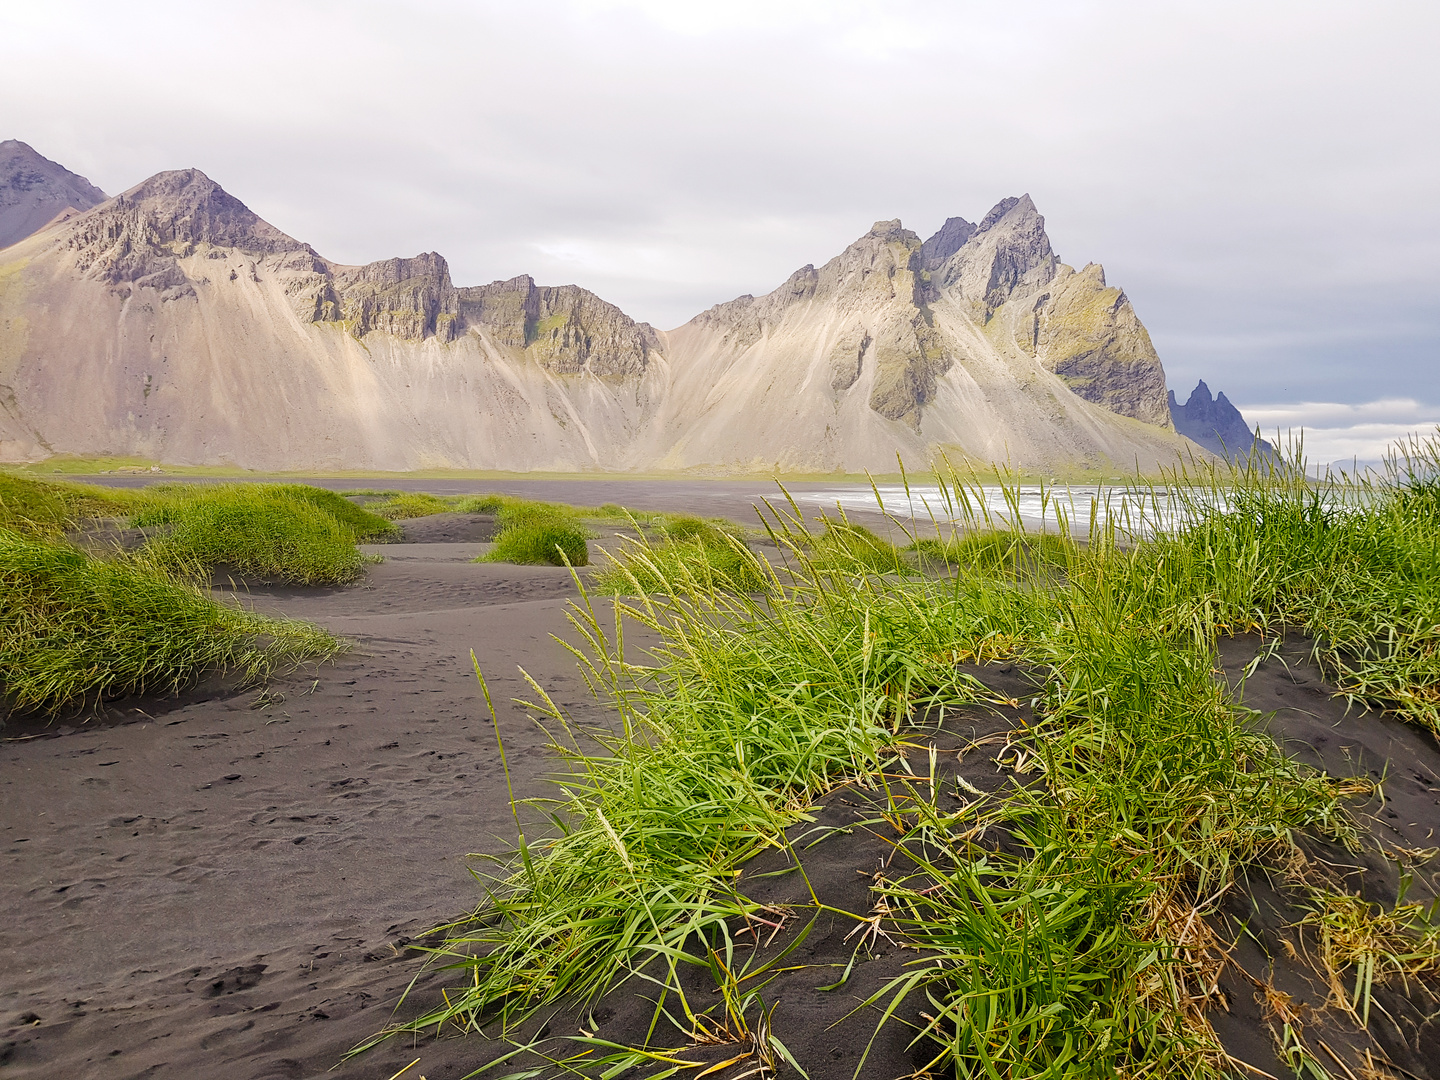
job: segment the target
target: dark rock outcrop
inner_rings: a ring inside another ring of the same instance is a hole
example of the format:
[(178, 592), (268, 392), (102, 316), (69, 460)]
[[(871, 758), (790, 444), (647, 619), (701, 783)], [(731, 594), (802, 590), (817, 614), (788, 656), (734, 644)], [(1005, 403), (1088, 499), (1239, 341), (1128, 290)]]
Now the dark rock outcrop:
[(457, 335), (458, 293), (452, 284), (446, 260), (432, 251), (412, 258), (392, 258), (355, 268), (337, 269), (333, 276), (333, 289), (338, 302), (339, 317), (357, 338), (376, 331), (411, 341), (434, 337), (441, 341), (450, 341)]
[(1164, 369), (1146, 330), (1123, 291), (1106, 285), (1103, 268), (1091, 263), (1076, 273), (1063, 266), (1034, 308), (1034, 354), (1076, 394), (1116, 413), (1162, 427), (1170, 424)]
[(1059, 262), (1054, 254), (1041, 216), (1028, 195), (1002, 200), (982, 220), (965, 242), (935, 271), (939, 287), (955, 290), (970, 303), (978, 319), (983, 322), (998, 308), (1019, 294), (1025, 294), (1044, 287), (1054, 278)]
[(65, 244), (75, 252), (76, 264), (83, 274), (111, 285), (117, 292), (127, 292), (131, 286), (153, 289), (166, 300), (193, 294), (193, 288), (178, 261), (195, 254), (202, 245), (215, 249), (228, 249), (253, 257), (293, 254), (318, 267), (324, 264), (311, 248), (268, 224), (197, 169), (162, 172), (76, 219)]
[(85, 178), (42, 156), (27, 144), (16, 140), (0, 141), (0, 248), (5, 248), (36, 232), (67, 210), (84, 211), (106, 200), (107, 196)]
[(1213, 398), (1206, 383), (1201, 379), (1184, 404), (1179, 404), (1173, 391), (1168, 392), (1168, 405), (1176, 431), (1218, 456), (1236, 460), (1244, 459), (1253, 453), (1263, 456), (1274, 456), (1274, 448), (1248, 425), (1239, 411), (1222, 392)]
[(546, 369), (561, 375), (627, 376), (644, 374), (651, 354), (659, 349), (658, 337), (648, 324), (639, 323), (587, 290), (572, 285), (553, 287), (538, 287), (527, 274), (512, 279), (458, 290), (458, 310), (462, 326), (484, 327), (494, 341), (523, 351)]
[(976, 225), (960, 217), (952, 217), (947, 220), (938, 231), (925, 241), (920, 250), (920, 264), (923, 270), (928, 272), (939, 268), (965, 244), (976, 231)]

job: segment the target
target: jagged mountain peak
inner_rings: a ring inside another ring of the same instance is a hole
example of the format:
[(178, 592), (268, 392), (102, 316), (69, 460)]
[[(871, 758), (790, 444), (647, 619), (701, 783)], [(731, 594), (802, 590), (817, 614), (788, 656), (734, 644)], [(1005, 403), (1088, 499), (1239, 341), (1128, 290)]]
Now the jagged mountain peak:
[(886, 243), (894, 242), (918, 245), (920, 240), (917, 234), (904, 227), (899, 218), (875, 222), (865, 236), (856, 241), (857, 245), (870, 240), (879, 240)]
[(1014, 293), (1047, 285), (1054, 277), (1059, 263), (1051, 247), (1044, 221), (1028, 195), (1003, 199), (988, 212), (965, 243), (938, 269), (944, 286), (957, 287), (965, 298), (986, 315), (1006, 302)]
[(27, 144), (11, 138), (0, 143), (0, 249), (16, 243), (44, 227), (67, 210), (84, 211), (106, 200), (106, 194), (87, 180), (40, 154)]
[(924, 269), (933, 270), (940, 266), (965, 244), (976, 231), (977, 226), (962, 217), (951, 217), (946, 220), (939, 230), (923, 243), (921, 250), (921, 262)]
[(1223, 392), (1213, 396), (1207, 384), (1201, 378), (1183, 405), (1179, 403), (1173, 390), (1168, 392), (1168, 404), (1175, 427), (1178, 432), (1216, 455), (1241, 460), (1253, 452), (1262, 455), (1274, 455), (1273, 446), (1259, 437)]
[(781, 321), (792, 307), (813, 302), (833, 305), (847, 311), (888, 303), (898, 297), (908, 304), (915, 296), (914, 255), (921, 247), (919, 235), (904, 227), (899, 219), (881, 220), (818, 269), (811, 263), (799, 268), (776, 289), (758, 298), (748, 294), (709, 308), (685, 325), (724, 326), (726, 340), (747, 347)]
[(825, 293), (841, 287), (857, 273), (867, 277), (876, 269), (883, 269), (892, 277), (895, 268), (908, 267), (912, 253), (921, 247), (921, 238), (898, 219), (876, 221), (869, 230), (847, 245), (845, 249), (818, 268), (811, 263), (795, 271), (780, 290), (794, 293), (793, 285), (802, 282)]
[(144, 201), (179, 201), (193, 205), (215, 198), (233, 198), (217, 183), (201, 170), (195, 167), (175, 170), (166, 170), (156, 173), (122, 193), (121, 197), (137, 202)]
[[(974, 230), (977, 234), (987, 232), (1007, 218), (1011, 218), (1011, 224), (1038, 216), (1038, 212), (1030, 195), (1026, 193), (1018, 197), (1008, 197), (998, 202), (981, 220)], [(1043, 229), (1043, 217), (1040, 225)]]
[[(74, 173), (37, 152), (27, 143), (14, 139), (0, 141), (0, 191), (8, 190), (25, 191), (44, 186), (62, 185), (70, 189), (90, 206), (104, 201), (108, 196), (85, 178)], [(77, 206), (78, 210), (88, 206)]]
[(76, 267), (84, 274), (128, 295), (131, 285), (153, 289), (170, 299), (194, 294), (193, 285), (179, 263), (207, 245), (218, 258), (228, 251), (252, 258), (278, 255), (289, 256), (290, 271), (311, 275), (327, 272), (315, 251), (269, 224), (197, 168), (161, 172), (71, 220), (54, 241), (72, 254)]
[[(1200, 408), (1209, 407), (1214, 400), (1212, 393), (1204, 380), (1200, 379), (1188, 398), (1183, 407), (1187, 408), (1191, 407)], [(1174, 391), (1170, 390), (1168, 396), (1172, 408), (1182, 408), (1176, 398)]]
[(256, 254), (313, 250), (266, 222), (199, 169), (189, 168), (158, 173), (123, 193), (99, 211), (112, 210), (117, 216), (137, 210), (144, 214), (159, 243), (206, 243), (219, 247), (229, 247)]

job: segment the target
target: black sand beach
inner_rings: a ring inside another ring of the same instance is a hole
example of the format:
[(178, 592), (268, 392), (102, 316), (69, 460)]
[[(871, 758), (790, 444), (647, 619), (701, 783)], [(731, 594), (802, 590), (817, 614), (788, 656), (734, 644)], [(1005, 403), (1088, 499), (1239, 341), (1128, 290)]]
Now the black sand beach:
[[(396, 951), (406, 939), (462, 912), (479, 897), (465, 864), (466, 853), (504, 851), (514, 832), (491, 724), (469, 662), (473, 648), (490, 678), (516, 783), (530, 792), (553, 763), (536, 728), (509, 699), (527, 695), (517, 664), (579, 714), (595, 711), (570, 658), (548, 635), (565, 632), (564, 609), (574, 587), (565, 569), (467, 564), (474, 542), (397, 546), (360, 586), (345, 589), (252, 591), (256, 608), (320, 623), (357, 642), (349, 656), (242, 693), (192, 691), (180, 701), (123, 703), (83, 725), (7, 726), (0, 744), (0, 817), (5, 855), (3, 907), (12, 914), (0, 934), (0, 1004), (5, 1022), (0, 1061), (13, 1076), (308, 1076), (325, 1074), (345, 1050), (380, 1027), (416, 968)], [(388, 1075), (401, 1051), (385, 1047), (357, 1065), (355, 1075)], [(456, 1066), (474, 1056), (456, 1047)]]
[[(469, 564), (485, 533), (456, 515), (407, 523), (407, 537), (357, 587), (304, 590), (251, 589), (248, 599), (260, 610), (314, 621), (356, 642), (341, 660), (274, 680), (264, 692), (201, 688), (174, 700), (122, 702), (86, 724), (9, 725), (0, 744), (0, 901), (8, 916), (0, 933), (0, 1068), (13, 1077), (390, 1077), (418, 1057), (411, 1075), (456, 1079), (511, 1048), (476, 1037), (392, 1041), (332, 1071), (346, 1050), (383, 1027), (420, 963), (407, 944), (478, 902), (466, 854), (504, 852), (515, 834), (492, 728), (469, 662), (473, 648), (491, 681), (517, 794), (537, 794), (554, 763), (541, 732), (510, 699), (529, 696), (517, 664), (581, 719), (604, 722), (568, 655), (554, 640), (575, 587), (564, 569)], [(1250, 678), (1245, 694), (1290, 749), (1337, 773), (1385, 776), (1385, 803), (1372, 802), (1375, 832), (1396, 848), (1428, 848), (1440, 823), (1440, 754), (1430, 736), (1382, 717), (1345, 711), (1294, 643)], [(1290, 912), (1255, 882), (1227, 911), (1238, 944), (1215, 1021), (1230, 1054), (1277, 1077), (1286, 1074), (1266, 1030), (1252, 979), (1270, 979), (1313, 1008), (1326, 994), (1277, 943)], [(873, 1014), (830, 1028), (912, 956), (879, 941), (842, 990), (822, 993), (813, 970), (786, 975), (773, 992), (776, 1031), (815, 1078), (851, 1076), (874, 1026)], [(1423, 1001), (1387, 991), (1377, 998), (1397, 1020), (1376, 1047), (1331, 1016), (1326, 1039), (1349, 1060), (1371, 1046), (1410, 1077), (1437, 1077), (1440, 1043)], [(808, 877), (827, 903), (854, 911), (868, 908), (868, 877), (885, 845), (860, 831), (834, 835), (806, 851)], [(1008, 729), (1018, 712), (972, 710), (935, 738), (949, 769), (981, 788), (998, 784), (992, 748), (965, 746)], [(628, 989), (596, 1009), (602, 1036), (626, 1044), (643, 1040), (651, 1007)], [(852, 922), (819, 921), (798, 963), (843, 965), (855, 948)], [(916, 1067), (897, 1027), (878, 1040), (862, 1076), (899, 1077)], [(864, 795), (842, 788), (827, 799), (818, 823), (847, 829), (867, 810)], [(805, 902), (804, 884), (793, 875), (758, 881), (756, 897), (779, 906)], [(1394, 902), (1395, 866), (1374, 858), (1363, 873), (1367, 895)], [(433, 1005), (454, 974), (426, 973), (412, 992), (411, 1009)], [(1235, 678), (1259, 643), (1243, 638), (1222, 643), (1225, 672)], [(1023, 699), (1023, 677), (1009, 670), (979, 673), (998, 690)], [(1418, 870), (1410, 896), (1436, 894), (1432, 863)], [(553, 1036), (579, 1028), (579, 1013), (548, 1017)], [(769, 945), (782, 950), (802, 920), (792, 918)], [(547, 497), (594, 503), (609, 497), (554, 491)], [(746, 874), (781, 868), (775, 855)]]

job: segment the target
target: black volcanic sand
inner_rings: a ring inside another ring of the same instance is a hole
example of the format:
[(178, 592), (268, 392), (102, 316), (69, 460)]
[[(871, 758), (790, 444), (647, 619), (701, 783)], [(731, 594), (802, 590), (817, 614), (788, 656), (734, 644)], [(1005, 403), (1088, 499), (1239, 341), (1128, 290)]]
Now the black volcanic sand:
[[(1260, 722), (1292, 757), (1339, 777), (1366, 776), (1378, 785), (1376, 796), (1350, 807), (1362, 834), (1361, 852), (1310, 836), (1298, 837), (1315, 876), (1388, 908), (1396, 904), (1402, 871), (1410, 877), (1406, 899), (1430, 902), (1440, 895), (1440, 861), (1433, 852), (1440, 844), (1440, 748), (1431, 734), (1387, 716), (1346, 707), (1309, 658), (1310, 642), (1291, 638), (1245, 680), (1245, 671), (1261, 644), (1251, 636), (1220, 640), (1220, 663), (1234, 686), (1243, 683), (1243, 701), (1261, 714)], [(1292, 925), (1304, 916), (1303, 898), (1280, 881), (1255, 872), (1244, 876), (1225, 899), (1223, 917), (1214, 921), (1224, 940), (1235, 942), (1231, 963), (1220, 982), (1225, 1006), (1210, 1015), (1230, 1053), (1278, 1076), (1287, 1074), (1262, 1031), (1261, 987), (1266, 983), (1292, 998), (1311, 1050), (1331, 1073), (1339, 1076), (1336, 1054), (1360, 1076), (1361, 1055), (1367, 1051), (1377, 1063), (1389, 1062), (1397, 1076), (1440, 1078), (1440, 981), (1375, 987), (1368, 1037), (1337, 1008), (1325, 1009), (1329, 989), (1301, 957), (1320, 955), (1319, 942), (1311, 933), (1297, 933)], [(1345, 976), (1345, 990), (1354, 990), (1354, 971)]]
[[(84, 725), (8, 725), (0, 746), (0, 997), (0, 1067), (16, 1077), (297, 1077), (325, 1075), (347, 1048), (380, 1028), (416, 968), (401, 952), (407, 939), (464, 911), (479, 898), (464, 856), (470, 852), (502, 852), (515, 837), (493, 733), (468, 657), (473, 648), (490, 678), (515, 782), (530, 793), (554, 766), (543, 736), (510, 699), (527, 695), (518, 664), (585, 720), (605, 720), (581, 683), (572, 658), (548, 637), (565, 631), (564, 609), (575, 588), (566, 569), (465, 563), (477, 543), (453, 540), (415, 559), (403, 544), (358, 587), (308, 590), (252, 590), (248, 600), (261, 610), (312, 620), (356, 641), (356, 650), (337, 662), (273, 681), (265, 694), (202, 688), (174, 700), (122, 703)], [(350, 1076), (388, 1076), (410, 1060), (398, 1046), (382, 1048), (347, 1071)], [(431, 1069), (430, 1077), (461, 1075), (475, 1052), (457, 1043), (444, 1049), (454, 1067)]]
[[(473, 648), (490, 679), (518, 795), (539, 793), (554, 764), (542, 734), (510, 698), (527, 696), (519, 663), (582, 721), (604, 723), (608, 715), (588, 697), (570, 656), (548, 636), (565, 633), (564, 608), (575, 589), (566, 570), (465, 563), (487, 539), (484, 520), (450, 515), (405, 523), (407, 536), (359, 587), (311, 590), (253, 589), (248, 598), (260, 609), (315, 621), (357, 642), (339, 662), (273, 681), (265, 693), (206, 686), (175, 699), (120, 704), (84, 725), (8, 727), (0, 744), (0, 906), (0, 1066), (13, 1077), (389, 1077), (418, 1057), (407, 1077), (458, 1078), (512, 1048), (480, 1037), (393, 1040), (331, 1072), (345, 1050), (380, 1029), (420, 964), (407, 946), (478, 899), (465, 854), (505, 851), (515, 832), (490, 723), (469, 664)], [(1427, 848), (1440, 824), (1440, 753), (1430, 736), (1375, 714), (1347, 715), (1294, 641), (1248, 679), (1244, 694), (1287, 749), (1338, 774), (1384, 775), (1384, 799), (1360, 808), (1363, 823), (1390, 847)], [(823, 914), (784, 964), (809, 964), (769, 985), (775, 1032), (816, 1079), (851, 1076), (879, 1015), (867, 1009), (832, 1027), (918, 954), (872, 938), (844, 986), (829, 992), (861, 940), (853, 920)], [(1327, 990), (1280, 942), (1296, 939), (1294, 898), (1277, 881), (1245, 880), (1213, 926), (1237, 947), (1219, 986), (1227, 1007), (1211, 1013), (1230, 1053), (1276, 1076), (1285, 1076), (1260, 1013), (1254, 980), (1269, 980), (1311, 1009), (1322, 1006)], [(877, 792), (839, 788), (791, 835), (819, 899), (835, 908), (868, 915), (874, 902), (868, 888), (892, 851), (873, 812)], [(1307, 1026), (1354, 1067), (1366, 1047), (1417, 1077), (1440, 1080), (1440, 1041), (1425, 1017), (1440, 1007), (1412, 984), (1410, 996), (1385, 988), (1375, 997), (1396, 1022), (1372, 1021), (1373, 1042), (1331, 1011), (1304, 1014)], [(994, 790), (1012, 780), (993, 760), (1024, 707), (959, 712), (909, 756), (914, 771), (928, 773), (927, 741), (937, 747), (940, 782)], [(650, 1025), (654, 987), (630, 984), (586, 1013), (573, 1008), (537, 1016), (519, 1035), (530, 1038), (548, 1025), (552, 1053), (586, 1021), (606, 1040), (638, 1045)], [(776, 851), (747, 866), (741, 888), (789, 915), (755, 927), (766, 958), (790, 945), (807, 921), (808, 886)], [(1386, 860), (1308, 841), (1310, 851), (1379, 901), (1393, 900), (1399, 876)], [(863, 1076), (901, 1077), (918, 1063), (898, 1023), (877, 1038)], [(999, 693), (1024, 700), (1031, 691), (1021, 672), (992, 668), (976, 672)], [(406, 1011), (435, 1005), (452, 976), (422, 973)], [(682, 979), (689, 999), (702, 1009), (716, 1002), (708, 969), (694, 967)], [(1221, 661), (1232, 679), (1257, 650), (1254, 639), (1224, 641)], [(1417, 869), (1410, 896), (1435, 895), (1435, 863)], [(681, 1047), (686, 1039), (662, 1022), (655, 1045)], [(735, 1051), (704, 1047), (686, 1056), (720, 1061)], [(630, 646), (648, 641), (632, 626)]]

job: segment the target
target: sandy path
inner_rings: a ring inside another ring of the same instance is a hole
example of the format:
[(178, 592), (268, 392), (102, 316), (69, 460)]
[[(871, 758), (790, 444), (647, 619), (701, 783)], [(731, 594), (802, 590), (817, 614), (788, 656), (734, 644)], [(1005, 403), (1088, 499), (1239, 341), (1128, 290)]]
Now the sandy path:
[[(425, 558), (398, 558), (374, 569), (365, 587), (251, 594), (256, 607), (316, 621), (357, 641), (357, 650), (339, 662), (271, 685), (272, 704), (256, 709), (257, 691), (217, 695), (162, 712), (158, 702), (61, 734), (0, 743), (0, 910), (0, 1064), (15, 1077), (295, 1077), (324, 1075), (346, 1048), (380, 1027), (415, 966), (396, 961), (395, 944), (468, 908), (479, 895), (462, 858), (467, 851), (502, 851), (514, 834), (491, 726), (469, 666), (473, 647), (491, 679), (517, 785), (531, 792), (552, 762), (535, 727), (509, 699), (526, 692), (515, 670), (521, 661), (560, 702), (595, 713), (570, 657), (547, 636), (563, 630), (565, 599), (575, 591), (565, 570), (457, 563), (467, 545), (445, 545)], [(387, 1076), (410, 1059), (398, 1047), (381, 1049), (341, 1075)], [(463, 1075), (466, 1056), (457, 1043), (454, 1069), (427, 1067), (429, 1076)]]

